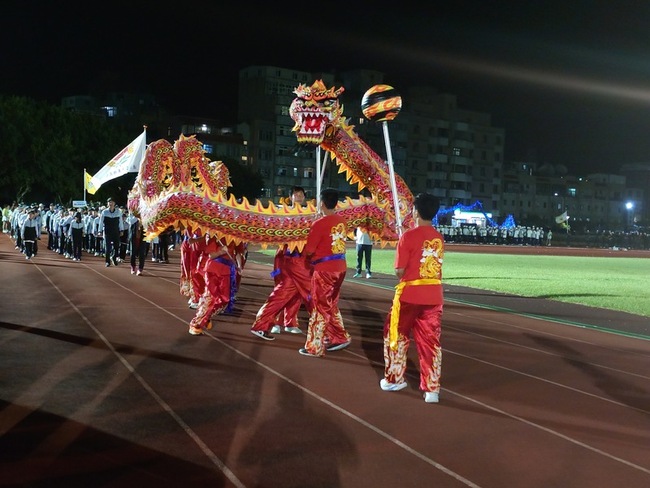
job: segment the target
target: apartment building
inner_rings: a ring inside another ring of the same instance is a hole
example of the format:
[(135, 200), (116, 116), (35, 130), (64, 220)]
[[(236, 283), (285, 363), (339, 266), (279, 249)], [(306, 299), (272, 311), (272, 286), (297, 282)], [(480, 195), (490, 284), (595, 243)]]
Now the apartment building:
[[(387, 159), (387, 143), (389, 144), (396, 173), (402, 177), (414, 193), (429, 191), (439, 196), (443, 205), (470, 204), (479, 197), (495, 207), (499, 202), (501, 168), (503, 163), (504, 129), (491, 126), (490, 115), (459, 108), (456, 97), (427, 87), (405, 88), (402, 111), (395, 120), (388, 123), (388, 139), (384, 133), (382, 123), (370, 122), (362, 115), (360, 103), (366, 90), (377, 84), (386, 83), (383, 73), (370, 70), (356, 70), (338, 73), (313, 73), (269, 66), (252, 66), (240, 71), (238, 125), (249, 145), (249, 153), (254, 167), (258, 168), (267, 183), (264, 196), (273, 200), (288, 195), (291, 186), (295, 184), (305, 187), (309, 196), (313, 196), (316, 185), (316, 151), (312, 148), (297, 148), (291, 129), (294, 125), (287, 112), (294, 97), (293, 91), (299, 83), (311, 84), (315, 79), (322, 79), (327, 86), (342, 86), (346, 89), (339, 99), (344, 107), (344, 113), (361, 139), (381, 157)], [(323, 186), (337, 187), (343, 195), (356, 196), (356, 188), (351, 187), (333, 168), (327, 167)]]
[[(211, 159), (229, 157), (260, 173), (265, 183), (260, 199), (275, 202), (289, 195), (292, 185), (304, 186), (308, 198), (315, 198), (318, 151), (313, 147), (298, 147), (292, 129), (294, 124), (288, 113), (298, 83), (309, 84), (321, 78), (327, 86), (344, 87), (340, 100), (344, 107), (344, 114), (360, 138), (381, 157), (386, 160), (389, 143), (396, 173), (402, 177), (414, 194), (426, 191), (439, 196), (443, 209), (480, 202), (483, 211), (490, 213), (494, 221), (501, 224), (511, 215), (517, 224), (552, 226), (557, 216), (567, 211), (575, 228), (596, 229), (630, 229), (640, 223), (648, 226), (650, 203), (650, 163), (623, 164), (619, 174), (591, 174), (584, 177), (571, 176), (564, 167), (557, 165), (504, 161), (505, 130), (492, 124), (490, 114), (459, 107), (456, 96), (427, 86), (395, 87), (402, 95), (402, 109), (398, 116), (387, 124), (388, 141), (381, 123), (368, 121), (362, 114), (361, 101), (365, 92), (375, 84), (391, 84), (380, 71), (356, 70), (334, 73), (316, 73), (271, 66), (250, 66), (239, 72), (238, 119), (236, 127), (225, 125), (222, 121), (191, 116), (170, 116), (148, 95), (113, 94), (101, 103), (88, 96), (65, 97), (62, 103), (67, 109), (97, 113), (118, 118), (126, 115), (134, 123), (144, 119), (156, 121), (149, 124), (148, 135), (153, 139), (163, 137), (173, 140), (181, 134), (198, 136)], [(322, 185), (337, 188), (343, 196), (357, 196), (357, 192), (328, 160)], [(321, 164), (326, 156), (320, 153)]]

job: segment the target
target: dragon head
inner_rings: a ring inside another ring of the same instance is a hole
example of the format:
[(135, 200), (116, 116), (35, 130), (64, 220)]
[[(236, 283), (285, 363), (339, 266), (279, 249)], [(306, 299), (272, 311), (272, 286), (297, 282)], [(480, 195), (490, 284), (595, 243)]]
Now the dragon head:
[(310, 86), (300, 84), (294, 91), (296, 97), (290, 106), (289, 113), (295, 124), (292, 130), (296, 133), (298, 143), (321, 144), (325, 136), (326, 127), (332, 124), (342, 117), (342, 107), (339, 103), (338, 97), (344, 90), (343, 86), (336, 90), (332, 87), (327, 89), (322, 80), (317, 80)]

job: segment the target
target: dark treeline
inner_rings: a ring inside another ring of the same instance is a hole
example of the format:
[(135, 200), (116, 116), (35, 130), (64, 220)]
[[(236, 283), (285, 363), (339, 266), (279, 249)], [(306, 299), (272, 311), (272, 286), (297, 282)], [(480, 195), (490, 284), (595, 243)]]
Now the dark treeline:
[(133, 132), (100, 116), (70, 112), (60, 107), (22, 97), (10, 96), (0, 96), (0, 201), (3, 205), (17, 201), (34, 202), (53, 202), (64, 204), (83, 197), (83, 171), (86, 167), (91, 174), (99, 169), (135, 137)]
[[(69, 111), (61, 107), (23, 97), (0, 95), (0, 206), (15, 203), (53, 203), (67, 207), (74, 200), (81, 200), (84, 196), (84, 169), (93, 175), (141, 132), (146, 121), (129, 125), (103, 116)], [(209, 159), (216, 160), (222, 159), (229, 169), (232, 186), (228, 191), (239, 198), (245, 196), (252, 202), (260, 193), (263, 183), (261, 176), (234, 160), (217, 156)], [(86, 195), (87, 199), (102, 202), (110, 195), (122, 204), (126, 204), (127, 195), (135, 180), (135, 173), (129, 173), (104, 184), (95, 195)]]

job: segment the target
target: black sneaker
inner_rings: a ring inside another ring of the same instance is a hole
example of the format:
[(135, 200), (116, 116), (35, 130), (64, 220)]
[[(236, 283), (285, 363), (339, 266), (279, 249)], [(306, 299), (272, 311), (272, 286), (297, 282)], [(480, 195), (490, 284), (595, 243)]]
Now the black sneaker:
[(268, 331), (252, 330), (251, 329), (251, 333), (256, 336), (264, 340), (271, 341), (275, 339)]

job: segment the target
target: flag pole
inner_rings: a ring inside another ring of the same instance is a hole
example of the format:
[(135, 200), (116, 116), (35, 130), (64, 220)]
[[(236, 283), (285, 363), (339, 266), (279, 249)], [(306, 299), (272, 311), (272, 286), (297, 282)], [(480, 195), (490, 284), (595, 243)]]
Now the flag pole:
[(325, 173), (328, 161), (329, 153), (329, 151), (325, 153), (325, 156), (323, 162), (322, 168), (320, 174), (320, 175), (321, 183), (324, 178)]
[(321, 188), (321, 174), (320, 176), (321, 168), (321, 148), (319, 144), (316, 149), (316, 167), (317, 165), (316, 172), (317, 177), (316, 186), (316, 209), (317, 215), (320, 211), (320, 204), (321, 196), (320, 198)]
[(84, 166), (83, 177), (83, 200), (86, 201), (86, 193), (87, 187), (86, 176), (87, 172), (85, 167)]

